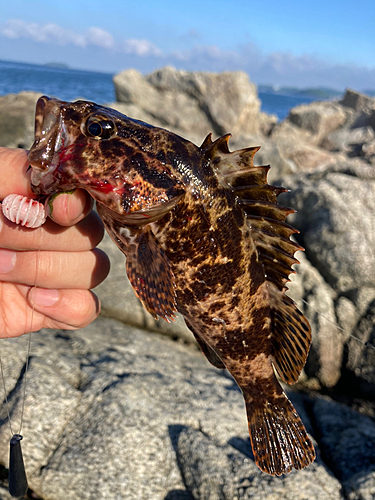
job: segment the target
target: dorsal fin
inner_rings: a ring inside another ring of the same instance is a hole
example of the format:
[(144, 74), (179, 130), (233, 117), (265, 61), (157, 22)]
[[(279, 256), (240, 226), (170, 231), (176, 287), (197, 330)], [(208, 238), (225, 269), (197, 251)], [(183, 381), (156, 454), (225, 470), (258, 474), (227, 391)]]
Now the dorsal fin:
[(286, 285), (293, 270), (292, 265), (299, 262), (293, 255), (298, 250), (304, 249), (290, 239), (290, 235), (299, 232), (285, 222), (287, 216), (295, 211), (277, 204), (277, 195), (288, 190), (284, 188), (268, 185), (267, 176), (270, 166), (254, 166), (254, 155), (261, 148), (253, 147), (229, 152), (228, 143), (230, 135), (226, 135), (213, 142), (209, 135), (201, 146), (206, 159), (210, 161), (221, 185), (232, 190), (237, 202), (245, 213), (250, 236), (255, 244), (258, 255), (258, 261), (262, 264), (270, 300), (272, 341), (274, 364), (280, 376), (288, 383), (295, 383), (305, 363), (311, 341), (311, 332), (308, 322), (289, 297), (285, 296)]

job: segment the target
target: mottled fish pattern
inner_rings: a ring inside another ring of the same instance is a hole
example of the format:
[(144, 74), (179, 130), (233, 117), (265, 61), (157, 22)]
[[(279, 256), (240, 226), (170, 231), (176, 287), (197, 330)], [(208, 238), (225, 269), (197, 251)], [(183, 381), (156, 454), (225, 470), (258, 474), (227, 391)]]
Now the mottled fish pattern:
[(284, 221), (293, 210), (278, 205), (277, 196), (285, 189), (267, 184), (268, 166), (254, 166), (253, 157), (259, 147), (230, 152), (228, 148), (229, 134), (213, 142), (210, 134), (200, 147), (170, 132), (127, 117), (113, 110), (85, 101), (70, 103), (44, 97), (38, 100), (36, 112), (35, 141), (29, 153), (32, 188), (37, 195), (43, 196), (76, 188), (86, 189), (97, 201), (97, 209), (110, 236), (126, 256), (127, 274), (136, 294), (151, 315), (171, 321), (177, 311), (181, 313), (206, 357), (217, 368), (228, 368), (244, 395), (254, 459), (261, 470), (277, 476), (306, 466), (315, 459), (314, 448), (298, 415), (275, 376), (275, 370), (282, 380), (290, 384), (296, 382), (305, 363), (311, 340), (310, 325), (285, 292), (292, 265), (297, 262), (293, 255), (300, 247), (289, 239), (295, 230)]

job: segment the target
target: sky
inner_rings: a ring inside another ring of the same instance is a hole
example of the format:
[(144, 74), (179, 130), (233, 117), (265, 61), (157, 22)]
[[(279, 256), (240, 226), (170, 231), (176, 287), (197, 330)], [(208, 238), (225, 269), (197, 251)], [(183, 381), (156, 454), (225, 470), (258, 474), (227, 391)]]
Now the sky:
[(154, 2), (150, 0), (65, 0), (59, 3), (48, 0), (0, 0), (0, 59), (41, 64), (53, 62), (63, 63), (75, 68), (115, 73), (132, 67), (146, 74), (166, 65), (190, 71), (246, 71), (254, 83), (279, 86), (310, 87), (328, 87), (340, 90), (349, 87), (358, 90), (375, 89), (375, 0), (340, 1), (318, 0), (311, 1), (277, 0), (191, 0), (184, 2), (161, 0)]

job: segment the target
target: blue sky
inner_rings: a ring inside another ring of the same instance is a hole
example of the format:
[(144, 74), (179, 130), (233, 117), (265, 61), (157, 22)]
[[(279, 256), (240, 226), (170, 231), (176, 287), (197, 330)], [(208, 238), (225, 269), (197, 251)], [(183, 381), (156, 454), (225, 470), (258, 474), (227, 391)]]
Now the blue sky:
[(303, 87), (327, 86), (339, 89), (350, 86), (359, 90), (375, 89), (375, 1), (320, 1), (264, 0), (255, 2), (251, 0), (216, 0), (180, 2), (168, 0), (151, 1), (97, 0), (67, 0), (63, 2), (14, 0), (10, 2), (2, 0), (0, 10), (0, 59), (36, 63), (61, 62), (76, 68), (115, 72), (132, 66), (145, 73), (169, 64), (181, 69), (213, 71), (243, 70), (249, 73), (251, 80), (259, 84), (290, 85)]

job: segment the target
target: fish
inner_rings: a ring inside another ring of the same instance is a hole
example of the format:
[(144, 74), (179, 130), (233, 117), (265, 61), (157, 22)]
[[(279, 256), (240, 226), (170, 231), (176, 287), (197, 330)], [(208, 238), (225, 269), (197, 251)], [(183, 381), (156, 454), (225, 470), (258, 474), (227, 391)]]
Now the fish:
[(213, 141), (210, 133), (199, 147), (171, 132), (128, 117), (112, 109), (87, 101), (67, 102), (44, 96), (37, 101), (35, 120), (35, 141), (28, 154), (33, 192), (40, 198), (77, 188), (85, 189), (96, 201), (97, 210), (109, 235), (126, 257), (126, 272), (135, 293), (147, 311), (156, 319), (174, 320), (177, 312), (181, 314), (207, 359), (215, 368), (228, 370), (242, 391), (247, 414), (249, 433), (255, 462), (262, 471), (277, 476), (306, 467), (315, 459), (314, 447), (298, 414), (283, 389), (277, 377), (290, 385), (296, 382), (306, 361), (311, 342), (311, 329), (307, 320), (286, 293), (292, 266), (298, 262), (294, 255), (301, 247), (290, 238), (297, 230), (286, 223), (286, 217), (294, 211), (277, 203), (277, 196), (287, 189), (267, 184), (267, 176), (270, 166), (254, 166), (254, 156), (259, 146), (229, 152), (230, 133)]

